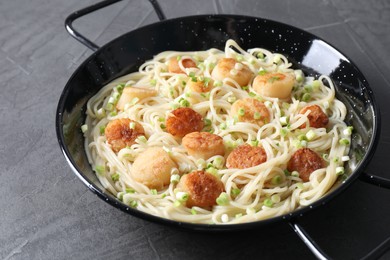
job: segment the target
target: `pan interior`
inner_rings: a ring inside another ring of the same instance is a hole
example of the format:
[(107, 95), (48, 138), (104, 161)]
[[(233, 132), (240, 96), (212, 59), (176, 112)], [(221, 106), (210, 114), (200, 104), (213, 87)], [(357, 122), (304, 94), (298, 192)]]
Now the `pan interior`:
[[(139, 66), (145, 61), (152, 58), (155, 54), (168, 50), (184, 51), (205, 50), (211, 48), (223, 49), (226, 41), (233, 38), (244, 49), (259, 47), (284, 54), (293, 63), (293, 67), (302, 69), (306, 75), (317, 76), (322, 74), (330, 76), (336, 85), (337, 97), (348, 107), (347, 124), (353, 126), (355, 130), (352, 139), (352, 145), (350, 153), (350, 160), (346, 168), (349, 177), (335, 185), (330, 193), (315, 204), (319, 205), (329, 198), (343, 190), (342, 182), (348, 183), (355, 179), (368, 161), (370, 152), (374, 145), (377, 134), (378, 114), (372, 93), (365, 78), (354, 64), (342, 54), (324, 41), (311, 34), (290, 26), (264, 19), (249, 17), (225, 15), (217, 16), (196, 16), (169, 20), (144, 27), (128, 33), (105, 45), (85, 61), (75, 72), (67, 84), (63, 92), (58, 105), (56, 126), (59, 141), (66, 158), (74, 171), (86, 185), (100, 196), (106, 199), (115, 206), (132, 214), (164, 222), (165, 220), (148, 216), (135, 210), (129, 209), (101, 186), (89, 164), (84, 149), (84, 140), (80, 128), (85, 119), (85, 106), (88, 99), (93, 95), (104, 85), (118, 77), (137, 70)], [(306, 209), (300, 209), (299, 214)]]

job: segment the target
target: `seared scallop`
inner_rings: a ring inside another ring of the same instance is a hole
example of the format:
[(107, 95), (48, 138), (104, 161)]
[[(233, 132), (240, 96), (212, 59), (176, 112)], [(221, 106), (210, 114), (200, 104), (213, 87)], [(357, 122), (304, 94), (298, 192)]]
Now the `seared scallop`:
[(231, 112), (232, 116), (237, 117), (238, 121), (252, 123), (257, 125), (262, 126), (270, 121), (270, 115), (269, 111), (265, 105), (257, 99), (250, 98), (241, 99), (236, 101), (231, 107)]
[[(308, 118), (310, 127), (319, 128), (325, 128), (327, 125), (329, 121), (328, 117), (318, 105), (310, 105), (301, 109), (299, 113), (304, 114), (308, 111), (310, 111), (307, 117)], [(304, 124), (299, 127), (301, 128), (305, 128), (307, 124)]]
[(212, 75), (213, 80), (223, 81), (225, 78), (229, 78), (237, 82), (240, 86), (244, 86), (248, 85), (251, 80), (253, 76), (253, 72), (244, 64), (243, 64), (232, 58), (221, 58), (223, 59), (219, 60), (217, 64), (213, 70), (211, 75)]
[(105, 134), (107, 141), (111, 146), (111, 147), (114, 152), (118, 152), (122, 149), (135, 143), (137, 137), (145, 134), (144, 129), (141, 124), (135, 121), (125, 118), (116, 119), (108, 123), (105, 129)]
[(177, 190), (188, 193), (189, 197), (186, 203), (186, 207), (191, 207), (195, 206), (205, 208), (209, 208), (217, 204), (216, 200), (219, 196), (224, 190), (224, 185), (219, 178), (211, 174), (204, 171), (195, 171), (188, 174), (182, 176), (177, 186)]
[(207, 159), (215, 155), (219, 155), (223, 156), (225, 153), (225, 149), (222, 137), (217, 135), (206, 132), (193, 132), (184, 136), (182, 140), (182, 144), (185, 148), (188, 154), (196, 158)]
[(134, 87), (125, 87), (123, 90), (122, 94), (116, 106), (117, 110), (123, 110), (126, 104), (131, 102), (135, 99), (133, 98), (137, 98), (140, 100), (150, 97), (156, 96), (157, 95), (157, 91), (153, 89), (148, 88)]
[(151, 189), (155, 189), (160, 190), (166, 186), (170, 184), (171, 172), (173, 168), (177, 168), (176, 164), (166, 151), (160, 147), (151, 147), (146, 150), (142, 153), (136, 157), (131, 169), (131, 174), (134, 179), (135, 180), (145, 185)]
[(197, 131), (199, 132), (203, 129), (204, 123), (201, 115), (192, 109), (184, 107), (185, 108), (180, 108), (173, 110), (166, 120), (166, 128), (168, 132), (174, 136), (178, 137), (182, 137), (189, 133)]
[(264, 74), (256, 76), (253, 82), (252, 86), (255, 91), (261, 96), (276, 98), (285, 99), (289, 98), (291, 94), (292, 89), (296, 81), (294, 76), (290, 73), (264, 73)]
[(290, 172), (295, 171), (299, 172), (299, 177), (305, 182), (309, 181), (309, 180), (311, 173), (318, 169), (320, 169), (326, 167), (326, 164), (324, 160), (314, 151), (308, 148), (303, 148), (298, 150), (293, 154), (288, 163), (287, 168)]
[(183, 59), (179, 61), (178, 61), (177, 57), (172, 57), (168, 62), (168, 71), (172, 73), (180, 73), (185, 74), (185, 72), (180, 68), (179, 63), (180, 62), (181, 62), (184, 68), (196, 68), (196, 64), (193, 60), (189, 59)]
[(244, 144), (237, 147), (231, 152), (227, 158), (227, 160), (226, 164), (227, 168), (234, 168), (243, 169), (259, 165), (267, 161), (267, 156), (265, 151), (264, 148), (251, 146), (248, 144)]

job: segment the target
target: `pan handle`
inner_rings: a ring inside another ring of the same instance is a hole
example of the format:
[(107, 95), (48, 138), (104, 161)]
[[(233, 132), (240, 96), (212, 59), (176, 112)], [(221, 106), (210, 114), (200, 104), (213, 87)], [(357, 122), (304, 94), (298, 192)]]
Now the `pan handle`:
[[(324, 260), (331, 259), (319, 246), (309, 235), (302, 226), (298, 224), (296, 219), (293, 219), (289, 221), (289, 225), (310, 250), (317, 258), (318, 259)], [(363, 257), (360, 259), (365, 260), (374, 260), (378, 259), (388, 251), (390, 250), (390, 237), (386, 239), (376, 247)]]
[[(74, 12), (67, 17), (65, 21), (65, 27), (69, 34), (94, 52), (98, 50), (99, 46), (80, 33), (76, 30), (75, 30), (73, 26), (73, 22), (79, 18), (93, 12), (108, 6), (123, 0), (105, 0), (95, 4)], [(149, 0), (153, 7), (160, 21), (165, 20), (166, 18), (160, 6), (156, 0)]]
[(363, 172), (359, 177), (360, 180), (365, 182), (371, 184), (375, 185), (379, 187), (390, 189), (390, 180), (382, 177), (366, 173), (367, 172)]

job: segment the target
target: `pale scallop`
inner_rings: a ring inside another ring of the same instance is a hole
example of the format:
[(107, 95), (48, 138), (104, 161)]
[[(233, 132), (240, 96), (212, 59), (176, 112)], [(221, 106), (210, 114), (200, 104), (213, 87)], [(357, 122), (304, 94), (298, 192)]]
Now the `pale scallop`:
[(173, 168), (177, 168), (177, 165), (169, 155), (163, 148), (159, 147), (151, 147), (146, 150), (137, 157), (134, 162), (131, 169), (131, 174), (134, 179), (135, 180), (145, 185), (151, 189), (155, 189), (160, 190), (166, 186), (170, 183), (171, 172)]
[(252, 85), (255, 92), (262, 96), (275, 98), (286, 99), (290, 97), (292, 89), (295, 83), (295, 78), (292, 74), (288, 73), (264, 73), (264, 74), (256, 76), (254, 80)]

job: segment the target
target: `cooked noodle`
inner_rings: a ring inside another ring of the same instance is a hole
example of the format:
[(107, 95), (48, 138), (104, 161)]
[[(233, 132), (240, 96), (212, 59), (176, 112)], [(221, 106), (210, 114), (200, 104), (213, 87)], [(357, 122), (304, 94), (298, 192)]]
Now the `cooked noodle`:
[[(255, 48), (245, 51), (232, 40), (228, 40), (224, 51), (214, 49), (192, 52), (181, 52), (167, 51), (159, 54), (139, 67), (139, 71), (119, 78), (105, 86), (88, 101), (85, 137), (85, 148), (89, 161), (94, 169), (103, 168), (95, 173), (103, 187), (115, 195), (126, 204), (153, 215), (184, 222), (226, 224), (256, 221), (282, 215), (312, 203), (327, 193), (340, 176), (339, 170), (343, 165), (350, 145), (340, 144), (340, 138), (350, 141), (350, 135), (345, 134), (346, 125), (344, 121), (347, 112), (345, 106), (335, 98), (335, 88), (329, 77), (321, 76), (315, 81), (321, 83), (317, 89), (311, 93), (311, 99), (307, 102), (300, 100), (305, 91), (305, 86), (313, 84), (314, 78), (307, 77), (295, 85), (289, 100), (256, 96), (251, 84), (245, 90), (229, 78), (213, 87), (211, 91), (202, 95), (190, 92), (183, 82), (187, 81), (191, 72), (211, 79), (211, 71), (219, 59), (226, 57), (235, 58), (248, 66), (255, 76), (262, 69), (269, 71), (295, 73), (290, 62), (282, 55), (260, 48)], [(216, 158), (225, 162), (229, 152), (223, 157), (216, 155), (204, 161), (188, 155), (181, 144), (181, 139), (174, 137), (166, 131), (164, 124), (167, 117), (172, 110), (179, 107), (182, 99), (189, 100), (191, 108), (210, 121), (202, 131), (210, 131), (222, 137), (227, 151), (243, 143), (253, 144), (254, 141), (264, 148), (268, 161), (254, 167), (242, 169), (229, 169), (224, 166), (217, 169), (216, 174), (223, 183), (230, 202), (225, 206), (216, 205), (211, 210), (197, 207), (188, 208), (175, 202), (175, 182), (157, 192), (134, 180), (131, 174), (134, 159), (149, 147), (156, 146), (163, 147), (177, 164), (181, 175), (215, 164)], [(128, 118), (138, 122), (144, 127), (146, 140), (139, 137), (136, 143), (115, 153), (102, 132), (107, 123), (117, 118)], [(286, 171), (286, 166), (291, 156), (298, 147), (308, 147), (327, 159), (327, 167), (313, 171), (308, 182), (303, 182), (299, 177)], [(232, 101), (250, 97), (259, 98), (270, 111), (271, 121), (262, 126), (246, 122), (237, 122), (230, 112)], [(123, 112), (110, 107), (110, 98), (118, 92), (118, 84), (154, 89), (159, 95), (132, 102), (126, 106)], [(298, 128), (308, 121), (307, 114), (299, 114), (300, 108), (310, 104), (317, 104), (325, 111), (329, 118), (328, 128)], [(167, 73), (167, 61), (172, 57), (182, 57), (178, 64), (185, 74)], [(313, 130), (315, 136), (314, 140), (300, 141), (299, 136)], [(185, 68), (182, 63), (183, 59), (190, 59), (197, 63), (198, 68)], [(281, 124), (281, 117), (289, 117), (289, 125)], [(232, 192), (239, 187), (241, 192), (235, 197)], [(258, 53), (262, 53), (265, 58), (257, 58)], [(272, 205), (266, 205), (265, 200), (272, 201)], [(272, 182), (277, 175), (278, 183)]]

